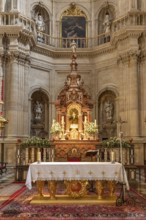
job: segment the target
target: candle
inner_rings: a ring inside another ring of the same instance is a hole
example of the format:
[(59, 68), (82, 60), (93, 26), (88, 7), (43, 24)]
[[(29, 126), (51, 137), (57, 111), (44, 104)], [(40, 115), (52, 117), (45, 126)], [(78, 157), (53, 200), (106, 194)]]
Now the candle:
[(87, 116), (84, 117), (84, 121), (86, 124), (87, 120)]
[(113, 151), (111, 151), (111, 162), (115, 162), (115, 152)]
[(54, 125), (55, 121), (55, 119), (53, 119), (52, 125)]
[(64, 117), (63, 115), (61, 121), (63, 125), (64, 122)]
[(37, 153), (37, 161), (40, 162), (41, 160), (41, 152), (39, 150)]

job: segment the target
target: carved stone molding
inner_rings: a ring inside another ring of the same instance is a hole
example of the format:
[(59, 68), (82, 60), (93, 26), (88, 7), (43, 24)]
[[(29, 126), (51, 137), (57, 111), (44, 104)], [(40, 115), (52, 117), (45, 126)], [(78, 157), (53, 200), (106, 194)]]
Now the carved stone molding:
[(78, 7), (77, 7), (75, 3), (73, 3), (75, 2), (71, 3), (69, 8), (63, 12), (62, 16), (85, 16), (86, 17), (85, 13)]
[(128, 62), (133, 60), (133, 61), (138, 59), (138, 58), (140, 55), (140, 50), (134, 49), (132, 49), (130, 50), (120, 54), (119, 55), (117, 59), (118, 64), (119, 63), (122, 62), (123, 63)]
[(130, 27), (126, 28), (122, 28), (122, 29), (118, 31), (113, 33), (111, 39), (111, 45), (116, 45), (118, 42), (123, 41), (128, 38), (133, 37), (137, 39), (140, 37), (143, 31), (143, 28), (136, 27), (136, 30), (134, 26), (134, 30), (132, 26), (130, 30)]
[(4, 35), (5, 33), (10, 37), (15, 37), (13, 36), (18, 37), (20, 32), (22, 29), (22, 27), (17, 25), (18, 26), (12, 25), (11, 26), (9, 25), (10, 26), (5, 25), (3, 26), (1, 26), (0, 31), (0, 35)]
[(1, 54), (1, 57), (3, 61), (8, 62), (12, 62), (16, 61), (18, 63), (24, 64), (23, 65), (27, 63), (28, 64), (30, 64), (31, 58), (30, 60), (30, 56), (24, 53), (20, 52), (8, 52), (4, 54)]

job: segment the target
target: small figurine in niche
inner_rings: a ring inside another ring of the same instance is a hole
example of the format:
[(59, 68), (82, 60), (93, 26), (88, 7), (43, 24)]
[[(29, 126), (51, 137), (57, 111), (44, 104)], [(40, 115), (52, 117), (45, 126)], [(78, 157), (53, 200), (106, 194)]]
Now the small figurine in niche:
[(112, 120), (113, 116), (113, 112), (114, 108), (113, 103), (108, 100), (108, 101), (105, 102), (104, 107), (106, 120)]
[(103, 21), (104, 29), (105, 34), (106, 33), (110, 32), (110, 19), (108, 11), (105, 15), (104, 22)]
[(41, 103), (38, 101), (36, 101), (35, 108), (35, 119), (41, 120), (42, 116), (43, 107), (42, 103)]
[(38, 17), (36, 21), (36, 27), (38, 32), (37, 35), (38, 42), (44, 42), (43, 33), (40, 32), (45, 32), (45, 24), (43, 18), (41, 14), (38, 14)]

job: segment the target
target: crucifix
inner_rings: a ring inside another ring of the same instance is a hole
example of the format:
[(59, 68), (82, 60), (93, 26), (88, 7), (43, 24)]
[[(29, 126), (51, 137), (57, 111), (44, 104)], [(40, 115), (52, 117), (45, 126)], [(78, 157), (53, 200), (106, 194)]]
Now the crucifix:
[(123, 162), (123, 158), (122, 145), (123, 132), (122, 131), (122, 125), (123, 123), (127, 123), (127, 122), (122, 120), (120, 116), (118, 121), (116, 121), (117, 125), (117, 137), (119, 137), (120, 145), (120, 162), (122, 163)]
[(119, 137), (119, 135), (122, 131), (122, 125), (123, 123), (127, 123), (127, 122), (122, 120), (120, 116), (118, 121), (116, 121), (117, 127), (117, 137)]

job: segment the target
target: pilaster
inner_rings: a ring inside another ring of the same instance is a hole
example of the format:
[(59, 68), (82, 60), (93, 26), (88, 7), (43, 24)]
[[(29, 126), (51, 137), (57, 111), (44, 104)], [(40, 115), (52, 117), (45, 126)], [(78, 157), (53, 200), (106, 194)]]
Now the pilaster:
[[(28, 110), (25, 112), (28, 106), (26, 107), (26, 99), (29, 95), (25, 96), (26, 92), (25, 83), (26, 83), (25, 78), (26, 71), (28, 71), (29, 66), (27, 66), (25, 71), (26, 60), (28, 63), (26, 64), (29, 65), (29, 62), (24, 54), (21, 54), (11, 53), (9, 60), (7, 64), (7, 71), (8, 71), (6, 75), (6, 89), (7, 96), (6, 101), (7, 113), (7, 117), (9, 121), (9, 124), (7, 132), (9, 137), (21, 136), (24, 135), (24, 125), (28, 120)], [(23, 120), (27, 118), (26, 122)], [(28, 128), (27, 126), (27, 130), (28, 132)], [(28, 90), (27, 93), (28, 95)], [(27, 102), (28, 104), (28, 99)]]
[(5, 0), (1, 0), (0, 3), (0, 12), (4, 12), (4, 6)]
[[(3, 68), (3, 64), (2, 55), (0, 55), (0, 101), (3, 101), (4, 96), (3, 98), (4, 86), (4, 79)], [(0, 108), (0, 113), (4, 112), (3, 111), (3, 105), (1, 105)]]
[(138, 55), (139, 55), (137, 50), (131, 50), (122, 55), (119, 60), (120, 64), (120, 70), (122, 67), (122, 76), (121, 83), (122, 87), (121, 88), (121, 97), (120, 108), (124, 112), (119, 116), (121, 116), (123, 120), (127, 122), (125, 126), (127, 134), (126, 136), (138, 137), (140, 133), (140, 127), (139, 108), (140, 108), (139, 103), (139, 98), (138, 100), (139, 95), (139, 91), (138, 64)]
[(129, 10), (137, 10), (137, 0), (129, 0)]
[(138, 70), (138, 51), (131, 51), (129, 54), (129, 104), (130, 116), (129, 121), (130, 119), (130, 135), (134, 137), (138, 137), (139, 135), (140, 129), (139, 125), (140, 121), (139, 114), (139, 99), (138, 101), (139, 94), (139, 90), (138, 83), (139, 85)]

